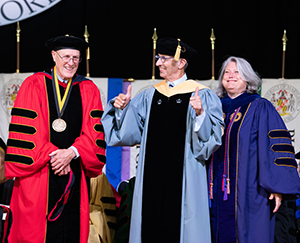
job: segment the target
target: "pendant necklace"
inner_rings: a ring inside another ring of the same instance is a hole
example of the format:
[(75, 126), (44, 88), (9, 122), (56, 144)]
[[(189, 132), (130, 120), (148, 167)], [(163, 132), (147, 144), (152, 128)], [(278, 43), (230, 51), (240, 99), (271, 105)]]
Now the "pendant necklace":
[(58, 82), (56, 70), (56, 66), (55, 65), (53, 72), (52, 81), (54, 93), (56, 109), (58, 117), (58, 118), (53, 121), (52, 124), (52, 128), (57, 132), (62, 132), (66, 130), (67, 125), (66, 121), (61, 118), (66, 108), (70, 95), (72, 88), (72, 79), (68, 79), (68, 84), (63, 97), (61, 100), (61, 96)]

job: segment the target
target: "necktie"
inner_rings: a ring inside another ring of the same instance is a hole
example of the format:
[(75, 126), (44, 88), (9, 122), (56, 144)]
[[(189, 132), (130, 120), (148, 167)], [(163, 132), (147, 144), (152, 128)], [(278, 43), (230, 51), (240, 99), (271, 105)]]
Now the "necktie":
[(174, 84), (173, 83), (169, 83), (169, 87), (172, 88), (174, 87)]

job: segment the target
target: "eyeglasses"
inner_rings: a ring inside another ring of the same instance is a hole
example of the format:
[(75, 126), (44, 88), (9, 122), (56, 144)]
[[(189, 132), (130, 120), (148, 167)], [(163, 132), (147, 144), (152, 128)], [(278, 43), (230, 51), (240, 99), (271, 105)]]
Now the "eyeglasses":
[(72, 57), (68, 55), (66, 55), (62, 57), (61, 57), (57, 51), (55, 51), (62, 60), (63, 62), (68, 63), (72, 59), (74, 63), (80, 63), (82, 59), (80, 57), (74, 56)]
[(163, 56), (155, 55), (155, 58), (156, 62), (160, 59), (163, 64), (167, 59), (170, 59), (174, 57), (169, 57)]

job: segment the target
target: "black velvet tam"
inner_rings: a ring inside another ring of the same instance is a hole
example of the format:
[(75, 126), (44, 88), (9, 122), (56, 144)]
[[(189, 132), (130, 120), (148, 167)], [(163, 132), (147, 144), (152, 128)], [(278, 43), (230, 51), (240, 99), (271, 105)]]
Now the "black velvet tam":
[(87, 49), (89, 45), (87, 42), (80, 38), (72, 36), (57, 36), (59, 37), (54, 37), (48, 40), (45, 44), (46, 47), (52, 50), (56, 51), (62, 49), (75, 49), (81, 51), (83, 51)]
[(173, 56), (175, 55), (178, 44), (179, 43), (181, 47), (181, 49), (180, 58), (189, 59), (189, 58), (198, 54), (196, 50), (189, 46), (181, 40), (179, 42), (178, 40), (174, 38), (167, 37), (165, 38), (158, 39), (157, 46), (157, 52), (162, 55), (166, 55)]

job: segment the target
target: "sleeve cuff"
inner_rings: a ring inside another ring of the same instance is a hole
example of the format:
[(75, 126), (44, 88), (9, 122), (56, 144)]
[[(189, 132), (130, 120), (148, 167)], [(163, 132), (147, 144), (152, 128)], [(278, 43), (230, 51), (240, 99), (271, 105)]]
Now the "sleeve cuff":
[(79, 156), (80, 158), (80, 156), (78, 152), (77, 148), (74, 147), (74, 146), (70, 146), (72, 147), (68, 147), (70, 148), (74, 151), (76, 155), (73, 159), (77, 159)]
[(200, 128), (203, 122), (206, 115), (205, 109), (202, 114), (198, 116), (197, 115), (195, 121), (194, 126), (194, 130), (195, 132), (199, 131)]

